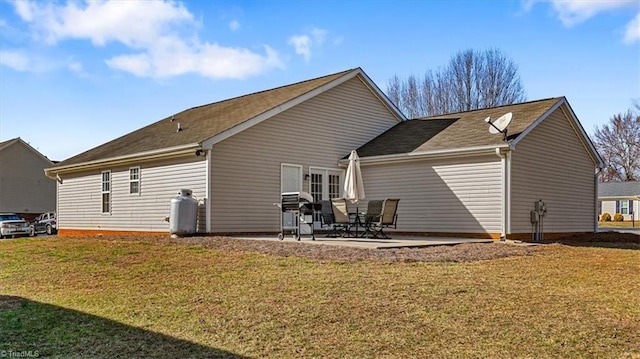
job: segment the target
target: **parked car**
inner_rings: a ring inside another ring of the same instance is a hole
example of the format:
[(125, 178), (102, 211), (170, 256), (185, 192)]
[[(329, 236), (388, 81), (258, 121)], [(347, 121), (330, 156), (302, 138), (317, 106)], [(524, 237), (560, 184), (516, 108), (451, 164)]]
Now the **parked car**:
[(56, 212), (46, 212), (37, 217), (35, 221), (31, 225), (31, 235), (34, 236), (41, 233), (46, 233), (47, 235), (51, 235), (57, 233), (57, 227)]
[(0, 213), (0, 238), (22, 236), (29, 236), (31, 231), (29, 223), (21, 218), (21, 217), (14, 213)]

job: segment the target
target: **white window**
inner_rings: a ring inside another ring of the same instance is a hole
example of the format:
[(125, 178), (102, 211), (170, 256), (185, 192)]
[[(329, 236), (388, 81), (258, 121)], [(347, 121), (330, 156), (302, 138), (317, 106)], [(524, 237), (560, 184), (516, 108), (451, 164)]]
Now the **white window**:
[(621, 201), (620, 202), (620, 213), (624, 215), (626, 215), (630, 214), (629, 211), (629, 201), (627, 200), (623, 200)]
[(129, 188), (130, 194), (140, 194), (140, 167), (131, 167), (129, 170)]
[(111, 180), (111, 171), (102, 171), (102, 188), (101, 186), (102, 193), (102, 213), (111, 213), (111, 188), (110, 184)]

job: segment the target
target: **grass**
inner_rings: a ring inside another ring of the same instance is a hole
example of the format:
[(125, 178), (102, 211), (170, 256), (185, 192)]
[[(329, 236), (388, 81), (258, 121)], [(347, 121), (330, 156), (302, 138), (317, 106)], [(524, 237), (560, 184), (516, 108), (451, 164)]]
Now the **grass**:
[(640, 229), (640, 219), (638, 219), (634, 221), (618, 221), (620, 222), (610, 221), (598, 222), (598, 226), (602, 228), (636, 228)]
[(532, 255), (466, 263), (393, 263), (381, 261), (334, 262), (143, 241), (68, 239), (21, 239), (0, 242), (0, 309), (0, 351), (37, 351), (40, 357), (154, 358), (177, 357), (440, 357), (525, 357), (593, 357), (640, 358), (640, 250), (550, 245)]

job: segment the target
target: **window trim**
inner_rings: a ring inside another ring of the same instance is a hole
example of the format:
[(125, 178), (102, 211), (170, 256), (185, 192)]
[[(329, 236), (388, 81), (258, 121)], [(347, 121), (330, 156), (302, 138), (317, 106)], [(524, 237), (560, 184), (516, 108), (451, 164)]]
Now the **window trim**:
[[(140, 196), (141, 194), (141, 170), (140, 166), (136, 166), (132, 167), (129, 167), (129, 194), (135, 196)], [(131, 189), (131, 184), (133, 183), (137, 183), (137, 192), (132, 192)], [(137, 170), (137, 179), (132, 179), (132, 170)]]
[[(101, 171), (101, 213), (104, 215), (110, 215), (112, 208), (112, 193), (111, 189), (112, 181), (111, 170)], [(106, 193), (108, 196), (107, 207), (107, 211), (105, 211), (105, 205), (104, 196)], [(105, 173), (108, 177), (107, 181), (105, 181)], [(105, 182), (107, 185), (108, 190), (105, 190)]]
[[(629, 215), (630, 206), (629, 201), (630, 200), (621, 200), (620, 203), (620, 213), (623, 215)], [(625, 205), (626, 203), (626, 207)]]

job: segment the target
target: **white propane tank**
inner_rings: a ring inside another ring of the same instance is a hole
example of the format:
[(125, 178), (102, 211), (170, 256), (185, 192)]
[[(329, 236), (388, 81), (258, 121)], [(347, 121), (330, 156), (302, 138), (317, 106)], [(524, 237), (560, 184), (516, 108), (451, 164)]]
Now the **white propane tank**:
[(192, 196), (192, 190), (186, 189), (181, 189), (178, 196), (171, 200), (169, 224), (172, 237), (184, 236), (196, 232), (197, 220), (198, 202)]

